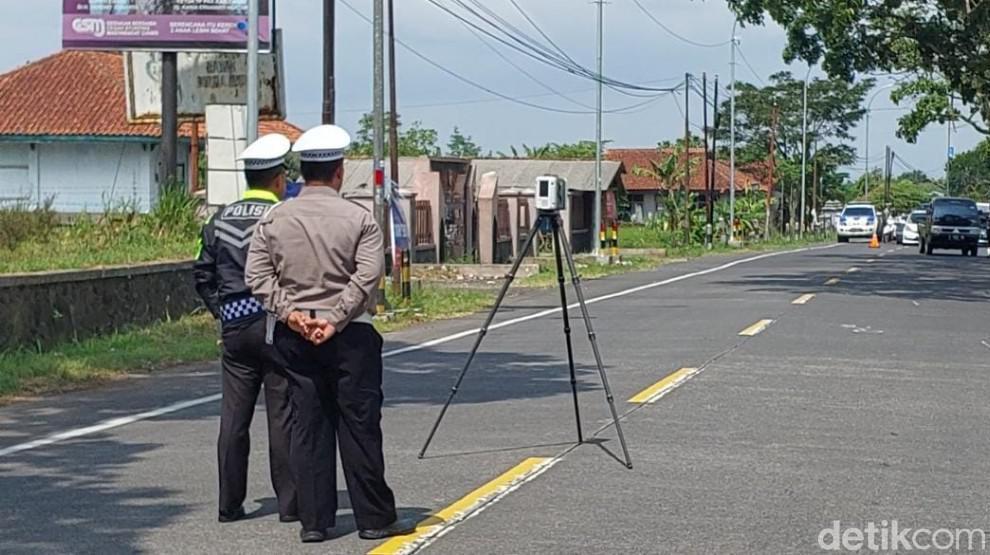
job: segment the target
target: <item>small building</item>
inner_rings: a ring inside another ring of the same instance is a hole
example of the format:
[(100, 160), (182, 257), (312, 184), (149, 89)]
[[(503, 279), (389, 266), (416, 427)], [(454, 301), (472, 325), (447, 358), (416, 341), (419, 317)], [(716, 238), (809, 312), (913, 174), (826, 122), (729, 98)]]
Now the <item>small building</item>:
[[(565, 230), (576, 252), (591, 251), (595, 234), (592, 229), (595, 176), (594, 162), (517, 159), (467, 159), (423, 156), (399, 158), (399, 184), (409, 222), (416, 262), (476, 261), (486, 263), (507, 261), (516, 256), (535, 219), (534, 188), (537, 176), (552, 174), (565, 178), (570, 192), (568, 207), (563, 213), (566, 223)], [(371, 208), (373, 200), (373, 165), (370, 159), (345, 160), (342, 194)], [(603, 165), (603, 217), (607, 218), (609, 206), (614, 213), (616, 191), (621, 186), (622, 163), (605, 161)]]
[[(63, 51), (0, 75), (0, 206), (13, 204), (34, 206), (50, 201), (55, 210), (62, 213), (101, 212), (108, 208), (127, 208), (146, 213), (156, 204), (162, 180), (159, 169), (161, 128), (156, 124), (135, 124), (128, 121), (123, 55), (115, 52)], [(205, 144), (205, 125), (181, 124), (177, 164), (184, 181), (193, 182), (198, 163), (190, 163), (190, 149), (195, 126), (198, 146)], [(262, 121), (258, 133), (281, 132), (294, 141), (302, 131), (284, 121)]]
[[(518, 254), (518, 247), (525, 239), (536, 216), (535, 203), (531, 202), (535, 194), (536, 179), (543, 175), (556, 175), (565, 179), (569, 191), (567, 208), (562, 213), (565, 223), (565, 232), (575, 252), (591, 252), (597, 234), (593, 227), (593, 215), (596, 184), (595, 161), (524, 159), (478, 159), (471, 162), (470, 183), (476, 195), (481, 191), (483, 181), (489, 179), (495, 182), (494, 217), (495, 240), (494, 259), (504, 259)], [(622, 186), (623, 164), (619, 161), (602, 161), (602, 221), (617, 218), (616, 197)], [(478, 197), (479, 211), (484, 198)], [(497, 245), (508, 242), (508, 248)], [(486, 230), (479, 229), (479, 236)]]
[[(410, 233), (413, 244), (414, 262), (431, 262), (472, 259), (474, 251), (474, 198), (467, 186), (467, 176), (471, 162), (467, 159), (422, 156), (418, 157), (400, 157), (398, 183), (409, 219)], [(342, 194), (371, 208), (373, 201), (374, 170), (371, 159), (345, 159)]]
[[(641, 174), (641, 170), (652, 171), (654, 163), (660, 163), (667, 160), (673, 153), (672, 149), (660, 150), (653, 148), (620, 148), (606, 150), (605, 158), (622, 162), (626, 170), (620, 179), (627, 193), (630, 207), (630, 219), (640, 222), (652, 219), (660, 210), (660, 203), (659, 195), (670, 189), (652, 176)], [(707, 190), (705, 179), (704, 156), (704, 149), (698, 148), (689, 149), (690, 162), (689, 191), (697, 195), (699, 202), (704, 201)], [(728, 160), (715, 159), (714, 201), (729, 193), (731, 167)], [(737, 192), (752, 190), (767, 191), (767, 185), (758, 177), (737, 167), (735, 174), (735, 187)], [(673, 186), (673, 190), (680, 190), (683, 186), (681, 180)], [(679, 163), (683, 166), (683, 157)]]

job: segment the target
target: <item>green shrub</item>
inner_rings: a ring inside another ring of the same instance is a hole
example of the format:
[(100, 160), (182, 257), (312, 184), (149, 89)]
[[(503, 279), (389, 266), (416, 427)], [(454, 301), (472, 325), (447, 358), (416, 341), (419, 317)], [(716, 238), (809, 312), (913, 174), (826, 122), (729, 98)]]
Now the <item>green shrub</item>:
[(58, 226), (57, 214), (51, 208), (52, 204), (50, 200), (42, 206), (32, 209), (24, 205), (17, 205), (6, 208), (0, 208), (0, 249), (12, 250), (25, 241), (47, 243), (56, 231)]

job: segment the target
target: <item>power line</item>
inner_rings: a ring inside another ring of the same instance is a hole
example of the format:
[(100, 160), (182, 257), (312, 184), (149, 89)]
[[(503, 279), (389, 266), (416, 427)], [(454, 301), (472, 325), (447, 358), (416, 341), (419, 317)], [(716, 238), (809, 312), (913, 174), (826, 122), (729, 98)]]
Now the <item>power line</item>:
[(546, 90), (574, 104), (592, 110), (596, 107), (579, 102), (571, 98), (552, 87), (530, 73), (525, 69), (513, 61), (485, 39), (473, 29), (465, 25), (465, 28), (481, 42), (500, 58), (512, 67)]
[(737, 45), (736, 50), (740, 56), (744, 63), (744, 64), (758, 81), (759, 81), (762, 86), (766, 86), (766, 83), (755, 70), (748, 60), (741, 48), (741, 47)]
[(512, 5), (533, 28), (556, 50), (568, 60), (576, 64), (576, 62), (555, 42), (542, 29), (528, 14), (518, 3), (516, 0), (508, 0)]
[[(430, 65), (458, 80), (504, 100), (537, 109), (551, 112), (567, 114), (591, 114), (596, 112), (585, 110), (571, 110), (542, 105), (533, 103), (501, 93), (465, 77), (447, 68), (416, 50), (400, 39), (396, 38), (395, 41), (411, 53)], [(644, 101), (620, 108), (611, 110), (605, 110), (606, 113), (621, 113), (625, 111), (634, 110), (655, 101), (660, 95)], [(364, 21), (370, 24), (371, 20), (352, 5), (346, 0), (340, 0), (342, 4)], [(679, 87), (664, 89), (656, 89), (668, 93), (678, 91)]]
[[(478, 98), (414, 104), (404, 104), (405, 109), (445, 107), (498, 102), (506, 100), (500, 97), (490, 97)], [(516, 96), (515, 99), (520, 99), (543, 98), (551, 96), (558, 96), (557, 93), (548, 92), (546, 93), (538, 93)], [(347, 108), (338, 110), (344, 113), (366, 113), (370, 111), (370, 108)], [(596, 89), (592, 87), (572, 90), (561, 93), (569, 95), (594, 91)], [(640, 113), (641, 109), (630, 108), (627, 112), (614, 112), (621, 115)], [(298, 115), (317, 115), (323, 112), (314, 112), (304, 111), (302, 112), (292, 112)], [(652, 101), (658, 100), (664, 98), (667, 94), (661, 94), (651, 98)], [(649, 81), (652, 82), (661, 82), (666, 80), (659, 81)]]
[(623, 89), (662, 93), (671, 92), (672, 88), (653, 88), (621, 81), (598, 74), (575, 62), (569, 57), (563, 57), (551, 51), (476, 0), (471, 0), (480, 10), (486, 13), (488, 17), (460, 0), (454, 2), (488, 27), (484, 27), (472, 21), (436, 0), (426, 0), (428, 3), (504, 45), (533, 59), (567, 73), (595, 81), (601, 81), (604, 85), (627, 95), (636, 96)]
[(703, 48), (715, 48), (725, 46), (731, 44), (731, 40), (718, 43), (703, 43), (692, 40), (679, 34), (664, 24), (645, 8), (639, 0), (632, 0), (646, 16), (658, 26), (672, 36), (690, 45)]

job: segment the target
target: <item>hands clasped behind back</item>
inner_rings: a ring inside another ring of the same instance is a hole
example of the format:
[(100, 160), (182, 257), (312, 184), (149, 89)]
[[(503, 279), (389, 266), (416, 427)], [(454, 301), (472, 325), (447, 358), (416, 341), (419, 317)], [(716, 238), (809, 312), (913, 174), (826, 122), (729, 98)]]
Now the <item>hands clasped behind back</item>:
[(335, 326), (325, 319), (311, 317), (303, 312), (295, 311), (288, 316), (286, 323), (289, 328), (303, 336), (305, 339), (318, 346), (329, 340), (336, 332)]

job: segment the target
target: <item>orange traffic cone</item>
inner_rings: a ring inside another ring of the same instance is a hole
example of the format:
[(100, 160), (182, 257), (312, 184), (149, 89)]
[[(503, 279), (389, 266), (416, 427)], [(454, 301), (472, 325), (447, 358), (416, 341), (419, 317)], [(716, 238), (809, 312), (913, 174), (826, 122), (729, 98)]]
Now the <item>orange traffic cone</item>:
[(869, 248), (874, 249), (880, 248), (880, 242), (876, 233), (874, 233), (869, 244)]

